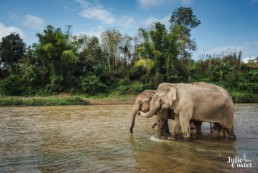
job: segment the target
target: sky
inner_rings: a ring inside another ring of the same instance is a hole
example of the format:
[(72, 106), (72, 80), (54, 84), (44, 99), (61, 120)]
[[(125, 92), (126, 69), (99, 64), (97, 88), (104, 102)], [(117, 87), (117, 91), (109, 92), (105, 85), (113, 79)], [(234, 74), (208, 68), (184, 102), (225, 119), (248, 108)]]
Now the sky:
[(8, 35), (13, 32), (19, 33), (27, 46), (38, 42), (37, 32), (42, 34), (47, 25), (51, 25), (56, 28), (61, 28), (64, 32), (69, 24), (72, 26), (71, 33), (75, 35), (84, 34), (99, 36), (101, 32), (111, 29), (119, 30), (122, 34), (127, 34), (131, 36), (136, 36), (137, 32), (140, 27), (147, 28), (154, 22), (158, 21), (169, 27), (169, 20), (174, 10), (180, 7), (191, 7), (194, 13), (201, 23), (198, 27), (193, 29), (191, 33), (193, 38), (197, 44), (197, 50), (193, 52), (193, 58), (198, 59), (204, 54), (218, 54), (243, 51), (242, 58), (258, 57), (258, 0), (46, 0), (42, 1), (32, 0), (0, 0), (0, 39)]

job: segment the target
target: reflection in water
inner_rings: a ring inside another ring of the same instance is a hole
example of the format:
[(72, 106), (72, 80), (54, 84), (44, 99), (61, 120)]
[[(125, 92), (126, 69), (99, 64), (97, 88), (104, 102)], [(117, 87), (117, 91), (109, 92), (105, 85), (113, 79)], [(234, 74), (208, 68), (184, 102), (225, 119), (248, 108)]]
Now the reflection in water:
[[(170, 141), (157, 139), (153, 136), (154, 132), (151, 127), (156, 118), (146, 119), (138, 116), (133, 136), (129, 133), (131, 105), (95, 106), (76, 106), (54, 107), (0, 107), (0, 172), (112, 172), (222, 172), (258, 172), (258, 116), (258, 104), (248, 105), (235, 105), (235, 119), (237, 140), (233, 141), (220, 139), (219, 140), (209, 134), (209, 123), (203, 123), (202, 129), (204, 134), (201, 139), (196, 139), (188, 144), (181, 141)], [(229, 157), (233, 158), (236, 157), (242, 158), (245, 152), (247, 159), (252, 160), (252, 168), (248, 169), (233, 168), (227, 162)], [(174, 122), (170, 121), (171, 129)]]

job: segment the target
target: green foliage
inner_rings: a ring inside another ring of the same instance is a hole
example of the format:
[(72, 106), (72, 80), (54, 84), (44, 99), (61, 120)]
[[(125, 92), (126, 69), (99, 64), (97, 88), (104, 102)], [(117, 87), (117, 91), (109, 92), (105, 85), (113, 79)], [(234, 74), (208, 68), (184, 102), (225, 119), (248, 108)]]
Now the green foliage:
[(143, 67), (145, 70), (146, 68), (147, 74), (150, 74), (151, 70), (154, 68), (155, 62), (153, 60), (149, 59), (141, 59), (136, 62), (135, 63), (135, 67)]
[(78, 62), (79, 60), (79, 59), (74, 53), (72, 50), (66, 50), (62, 52), (61, 61), (64, 65), (69, 64), (74, 64)]
[(1, 98), (0, 101), (0, 106), (16, 105), (29, 106), (48, 106), (67, 105), (88, 105), (89, 103), (90, 102), (79, 97), (75, 97), (61, 98), (53, 97), (55, 98), (49, 97), (46, 98), (42, 97), (23, 98), (15, 97), (8, 97), (4, 98)]
[(195, 41), (190, 38), (191, 37), (191, 33), (190, 33), (192, 29), (198, 27), (201, 23), (199, 19), (195, 16), (191, 8), (189, 7), (180, 7), (174, 11), (173, 12), (170, 20), (171, 26), (171, 30), (177, 30), (176, 32), (178, 35), (177, 44), (179, 51), (179, 57), (185, 59), (189, 60), (191, 55), (191, 51), (193, 51), (197, 49), (197, 46)]
[[(60, 28), (55, 28), (51, 26), (47, 26), (47, 27), (43, 34), (38, 33), (37, 35), (39, 38), (39, 43), (35, 51), (36, 55), (41, 62), (43, 70), (47, 72), (45, 77), (47, 81), (51, 81), (47, 85), (51, 91), (63, 91), (69, 88), (72, 80), (73, 82), (73, 75), (75, 72), (75, 65), (80, 61), (76, 54), (73, 50), (73, 48), (70, 44), (68, 38), (66, 34), (62, 32)], [(71, 85), (75, 85), (74, 83)]]
[(143, 91), (144, 87), (143, 84), (137, 83), (132, 83), (134, 84), (125, 85), (121, 85), (117, 88), (117, 92), (120, 94), (137, 94)]
[(25, 51), (25, 44), (21, 38), (20, 38), (19, 34), (15, 33), (11, 33), (11, 34), (7, 36), (2, 38), (2, 40), (0, 44), (0, 68), (5, 70), (8, 69), (9, 69), (15, 72), (16, 74), (17, 70), (17, 64), (21, 59)]
[(62, 85), (64, 78), (63, 76), (58, 76), (54, 74), (50, 76), (50, 84), (48, 85), (48, 89), (51, 91), (62, 91), (63, 89), (63, 85)]
[(98, 92), (105, 91), (107, 88), (107, 86), (99, 80), (101, 79), (95, 75), (90, 75), (88, 76), (82, 77), (81, 82), (82, 80), (82, 90), (86, 93), (90, 95), (94, 94)]
[(15, 95), (20, 95), (23, 89), (22, 84), (22, 82), (19, 76), (15, 75), (10, 75), (12, 76), (9, 76), (4, 80), (0, 83), (0, 90), (1, 94), (14, 96)]
[[(13, 33), (8, 36), (4, 37), (0, 45), (0, 94), (3, 95), (49, 96), (55, 94), (64, 93), (94, 95), (105, 94), (106, 97), (111, 93), (119, 96), (122, 94), (137, 94), (145, 89), (154, 89), (162, 82), (185, 82), (202, 81), (215, 83), (224, 87), (232, 93), (234, 101), (239, 102), (257, 102), (258, 78), (258, 63), (257, 59), (250, 61), (246, 64), (241, 61), (242, 56), (242, 52), (234, 52), (210, 55), (205, 55), (200, 59), (195, 61), (192, 57), (192, 51), (195, 51), (197, 47), (196, 43), (191, 37), (191, 31), (200, 25), (200, 22), (194, 14), (191, 8), (181, 7), (172, 12), (169, 28), (159, 22), (154, 23), (146, 29), (141, 27), (136, 37), (121, 34), (118, 30), (112, 29), (105, 31), (101, 34), (101, 42), (96, 36), (80, 35), (73, 35), (68, 31), (63, 31), (50, 25), (45, 28), (42, 33), (37, 34), (39, 41), (25, 49), (25, 45), (18, 34)], [(53, 99), (49, 100), (40, 98), (29, 100), (17, 98), (13, 100), (12, 99), (0, 100), (2, 105), (11, 103), (17, 105), (53, 105), (57, 104), (61, 105), (70, 104), (85, 104), (81, 99)]]
[(0, 98), (0, 106), (16, 105), (22, 105), (23, 103), (24, 102), (20, 99), (13, 97), (9, 98)]
[(232, 97), (234, 102), (237, 103), (258, 103), (258, 96), (257, 94), (249, 93), (245, 91), (246, 92), (231, 92)]
[(194, 15), (192, 9), (189, 7), (180, 7), (174, 11), (173, 12), (170, 21), (173, 25), (180, 26), (180, 25), (183, 26), (189, 30), (193, 29), (191, 28), (196, 28), (197, 26), (201, 24), (200, 20)]
[(118, 57), (117, 53), (119, 49), (119, 44), (122, 39), (122, 35), (121, 34), (118, 30), (112, 29), (113, 30), (108, 30), (102, 33), (101, 35), (101, 39), (103, 44), (102, 46), (105, 52), (107, 52), (108, 58), (108, 63), (109, 71), (113, 71), (117, 68), (118, 62)]

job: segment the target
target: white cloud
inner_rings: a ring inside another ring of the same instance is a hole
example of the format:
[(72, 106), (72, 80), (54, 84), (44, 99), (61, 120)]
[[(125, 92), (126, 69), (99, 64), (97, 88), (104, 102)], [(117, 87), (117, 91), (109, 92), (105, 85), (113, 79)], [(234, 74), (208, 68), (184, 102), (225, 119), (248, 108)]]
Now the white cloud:
[(205, 51), (204, 54), (217, 54), (219, 55), (224, 53), (225, 54), (231, 53), (235, 51), (237, 52), (242, 51), (245, 49), (246, 45), (227, 45), (225, 46), (219, 47), (209, 50)]
[(99, 22), (102, 26), (97, 27), (97, 28), (96, 32), (93, 30), (88, 32), (90, 33), (97, 33), (92, 35), (99, 35), (100, 31), (104, 31), (110, 28), (110, 27), (114, 28), (115, 27), (119, 28), (122, 30), (127, 30), (132, 28), (135, 27), (135, 19), (129, 16), (124, 16), (122, 15), (116, 16), (102, 6), (99, 2), (99, 1), (79, 0), (75, 0), (75, 2), (76, 2), (80, 5), (81, 9), (79, 13), (79, 15), (87, 19), (95, 20), (95, 21)]
[(5, 26), (4, 24), (0, 23), (0, 40), (3, 36), (4, 37), (12, 33), (18, 33), (22, 39), (24, 36), (23, 32), (18, 28), (13, 26)]
[(168, 4), (178, 2), (180, 2), (185, 5), (190, 3), (192, 1), (190, 0), (137, 0), (140, 6), (141, 7), (147, 9), (154, 7), (162, 6)]
[(106, 24), (110, 25), (115, 23), (116, 21), (115, 17), (109, 11), (105, 9), (99, 4), (95, 4), (91, 3), (88, 1), (80, 0), (76, 0), (76, 2), (77, 2), (81, 5), (83, 9), (82, 10), (79, 14), (83, 17), (88, 18), (86, 19), (91, 19), (99, 21), (104, 24)]
[(102, 26), (97, 26), (99, 27), (95, 27), (90, 30), (86, 31), (83, 32), (78, 34), (78, 35), (81, 34), (86, 34), (90, 36), (95, 36), (99, 38), (100, 38), (101, 33), (105, 31), (105, 28)]
[(115, 20), (111, 13), (110, 13), (107, 11), (103, 9), (93, 8), (86, 8), (88, 9), (84, 9), (80, 14), (82, 16), (86, 18), (92, 19), (96, 19), (103, 23), (107, 24), (111, 25), (109, 24), (114, 24), (115, 22)]
[(27, 14), (29, 15), (25, 15), (25, 18), (23, 22), (23, 25), (27, 27), (34, 28), (41, 28), (45, 22), (42, 18), (35, 16), (31, 15)]
[(122, 26), (120, 27), (125, 28), (128, 29), (133, 27), (131, 26), (133, 26), (135, 22), (133, 18), (131, 17), (126, 16), (122, 16), (120, 20), (117, 21), (117, 25)]
[(258, 51), (257, 49), (258, 45), (258, 41), (249, 41), (247, 42), (243, 42), (238, 44), (234, 44), (228, 45), (223, 46), (208, 50), (204, 51), (200, 51), (196, 52), (196, 55), (200, 55), (199, 56), (204, 54), (217, 55), (226, 55), (230, 53), (236, 52), (237, 53), (241, 51), (242, 51), (242, 60), (245, 61), (250, 58), (258, 56)]
[(164, 18), (157, 18), (152, 16), (146, 19), (145, 24), (147, 26), (149, 26), (155, 22), (161, 22), (162, 24), (169, 25), (169, 21), (170, 17), (169, 15), (167, 16), (162, 17)]
[(258, 56), (255, 56), (251, 57), (246, 57), (241, 60), (245, 63), (247, 63), (251, 60), (256, 60), (256, 59)]

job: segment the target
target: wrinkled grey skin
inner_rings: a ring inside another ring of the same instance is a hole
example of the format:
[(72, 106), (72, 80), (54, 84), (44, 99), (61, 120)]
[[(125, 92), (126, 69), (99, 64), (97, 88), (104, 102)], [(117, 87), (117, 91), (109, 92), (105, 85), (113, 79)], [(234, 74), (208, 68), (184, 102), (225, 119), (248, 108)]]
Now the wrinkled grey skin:
[(187, 140), (190, 138), (190, 120), (193, 119), (199, 121), (209, 122), (218, 124), (226, 131), (230, 138), (235, 139), (236, 137), (234, 131), (234, 113), (233, 102), (227, 91), (223, 88), (219, 86), (203, 82), (195, 82), (197, 83), (186, 84), (182, 83), (176, 84), (170, 84), (166, 83), (160, 84), (156, 92), (152, 98), (150, 104), (151, 106), (149, 111), (145, 113), (144, 112), (140, 112), (141, 115), (147, 118), (153, 116), (157, 112), (169, 108), (173, 110), (175, 114), (174, 137), (178, 134), (181, 127), (183, 137)]
[[(131, 110), (131, 121), (130, 132), (133, 133), (133, 127), (134, 129), (136, 115), (137, 115), (139, 111), (145, 112), (149, 111), (150, 105), (150, 101), (153, 95), (155, 94), (156, 90), (146, 90), (137, 96), (137, 97)], [(170, 135), (168, 123), (168, 118), (171, 119), (173, 118), (174, 120), (173, 114), (174, 113), (168, 110), (163, 110), (159, 112), (158, 111), (157, 116), (156, 123), (155, 123), (158, 127), (158, 136), (168, 136)], [(168, 115), (169, 114), (171, 115)]]
[[(133, 127), (134, 129), (136, 115), (137, 115), (139, 111), (146, 112), (148, 112), (150, 108), (150, 104), (152, 97), (156, 92), (156, 90), (146, 90), (137, 96), (137, 97), (131, 110), (131, 123), (130, 132), (133, 133)], [(170, 133), (168, 123), (168, 119), (172, 119), (175, 120), (175, 116), (173, 110), (169, 109), (164, 109), (160, 111), (159, 111), (156, 113), (157, 117), (156, 121), (152, 127), (153, 128), (157, 125), (158, 127), (157, 137), (166, 137), (170, 136)], [(201, 135), (201, 126), (202, 122), (194, 120), (191, 120), (195, 126), (197, 135)]]

